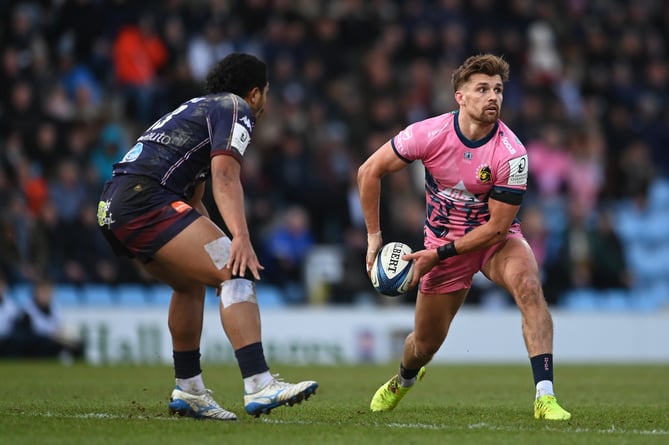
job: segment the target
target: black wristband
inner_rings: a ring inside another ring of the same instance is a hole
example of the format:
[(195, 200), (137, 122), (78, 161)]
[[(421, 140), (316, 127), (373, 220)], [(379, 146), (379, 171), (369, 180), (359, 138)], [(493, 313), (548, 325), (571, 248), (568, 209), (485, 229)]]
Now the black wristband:
[(453, 241), (443, 245), (439, 246), (436, 250), (439, 258), (439, 260), (444, 260), (451, 257), (455, 256), (458, 254), (455, 248), (454, 243)]

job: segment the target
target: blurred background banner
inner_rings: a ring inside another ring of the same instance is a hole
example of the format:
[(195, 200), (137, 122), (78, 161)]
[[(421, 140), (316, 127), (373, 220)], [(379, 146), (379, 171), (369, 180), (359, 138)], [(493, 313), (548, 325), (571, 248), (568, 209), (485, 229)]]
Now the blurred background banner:
[[(413, 328), (413, 311), (407, 308), (324, 308), (303, 307), (292, 309), (271, 309), (263, 312), (263, 344), (269, 361), (302, 365), (316, 364), (323, 365), (375, 363), (387, 364), (399, 355), (406, 336)], [(669, 313), (637, 315), (614, 313), (603, 314), (557, 311), (554, 316), (556, 334), (555, 353), (562, 363), (669, 363), (669, 349), (662, 347), (662, 339), (669, 339)], [(131, 363), (171, 363), (172, 353), (169, 334), (165, 326), (164, 311), (150, 308), (132, 310), (119, 308), (102, 311), (78, 308), (67, 311), (67, 316), (85, 336), (87, 361), (94, 364)], [(434, 356), (433, 363), (526, 363), (527, 359), (520, 330), (520, 317), (517, 310), (488, 311), (464, 308), (454, 323), (445, 346)], [(201, 348), (204, 361), (221, 363), (236, 363), (232, 349), (220, 330), (218, 315), (214, 307), (206, 313)]]
[[(502, 118), (526, 145), (530, 161), (530, 178), (521, 213), (523, 230), (538, 259), (547, 300), (554, 309), (571, 313), (633, 320), (666, 316), (669, 305), (669, 5), (666, 1), (542, 1), (376, 0), (372, 1), (274, 0), (188, 1), (14, 0), (0, 2), (0, 309), (0, 319), (30, 327), (24, 312), (39, 288), (43, 306), (63, 311), (49, 326), (72, 324), (68, 318), (82, 311), (95, 317), (142, 308), (138, 313), (166, 312), (170, 294), (124, 259), (115, 257), (97, 229), (95, 214), (99, 194), (115, 163), (131, 148), (141, 131), (185, 100), (203, 93), (203, 75), (216, 61), (233, 51), (250, 52), (267, 62), (271, 97), (243, 163), (247, 216), (254, 246), (265, 269), (259, 289), (263, 310), (332, 309), (319, 326), (337, 333), (339, 309), (411, 307), (415, 300), (415, 291), (393, 300), (375, 294), (364, 269), (366, 235), (356, 192), (356, 168), (376, 149), (411, 122), (456, 109), (449, 75), (469, 55), (486, 52), (502, 55), (511, 65), (511, 80), (505, 85)], [(384, 179), (381, 206), (383, 238), (421, 248), (424, 213), (423, 168), (417, 164)], [(465, 307), (504, 311), (513, 306), (512, 298), (477, 275)], [(50, 338), (73, 337), (65, 328), (43, 333)], [(365, 312), (371, 327), (387, 315)], [(1, 343), (9, 330), (0, 329)]]

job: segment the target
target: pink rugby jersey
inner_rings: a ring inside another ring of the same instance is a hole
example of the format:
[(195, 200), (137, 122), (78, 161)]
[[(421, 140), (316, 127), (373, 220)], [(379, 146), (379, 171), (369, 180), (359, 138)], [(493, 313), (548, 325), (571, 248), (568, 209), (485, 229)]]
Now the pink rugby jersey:
[(391, 144), (396, 154), (407, 162), (420, 160), (425, 168), (426, 211), (425, 248), (432, 248), (461, 237), (489, 219), (488, 199), (492, 195), (496, 199), (513, 204), (520, 204), (527, 186), (528, 172), (528, 161), (525, 147), (511, 130), (499, 119), (490, 134), (481, 140), (472, 141), (464, 137), (459, 129), (456, 111), (411, 124), (393, 138)]

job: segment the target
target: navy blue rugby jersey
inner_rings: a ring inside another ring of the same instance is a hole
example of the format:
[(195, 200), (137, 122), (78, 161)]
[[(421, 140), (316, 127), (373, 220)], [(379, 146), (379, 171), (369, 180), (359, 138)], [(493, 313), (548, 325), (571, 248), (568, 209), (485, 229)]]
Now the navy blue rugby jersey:
[(255, 119), (248, 105), (244, 99), (232, 93), (221, 93), (194, 98), (184, 103), (174, 110), (160, 118), (139, 137), (136, 143), (125, 155), (121, 161), (113, 165), (113, 175), (133, 174), (151, 177), (168, 189), (189, 199), (197, 186), (207, 179), (210, 173), (210, 157), (222, 154), (234, 156), (240, 163), (250, 140), (255, 123)]

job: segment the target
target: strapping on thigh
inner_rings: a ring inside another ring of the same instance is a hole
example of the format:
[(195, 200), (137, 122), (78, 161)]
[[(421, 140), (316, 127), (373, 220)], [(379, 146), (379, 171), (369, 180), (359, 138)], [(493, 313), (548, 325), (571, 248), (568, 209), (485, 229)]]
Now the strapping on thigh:
[(223, 269), (227, 264), (228, 260), (230, 256), (230, 251), (231, 241), (228, 237), (223, 236), (208, 243), (204, 245), (204, 248), (215, 265), (219, 269)]

